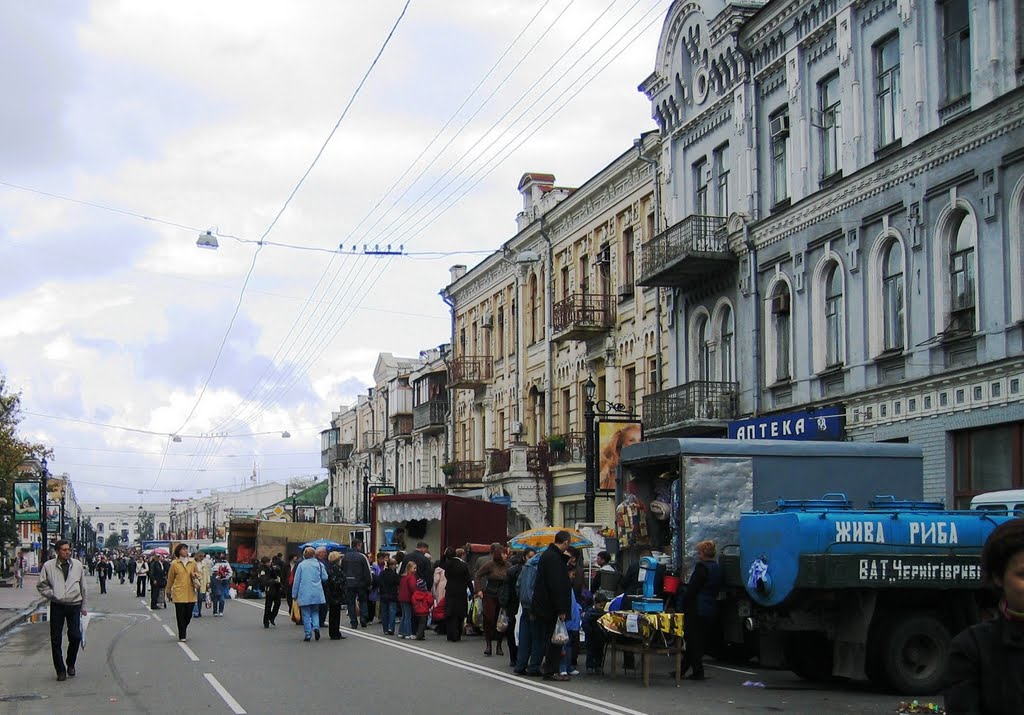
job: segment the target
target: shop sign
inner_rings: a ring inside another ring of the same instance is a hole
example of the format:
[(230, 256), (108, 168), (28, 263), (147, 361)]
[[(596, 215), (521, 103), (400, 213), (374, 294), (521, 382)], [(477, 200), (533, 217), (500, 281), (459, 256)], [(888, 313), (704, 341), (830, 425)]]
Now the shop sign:
[(843, 422), (844, 412), (842, 407), (828, 407), (809, 412), (797, 412), (733, 421), (728, 424), (728, 438), (740, 440), (763, 439), (818, 441), (839, 440), (843, 438)]

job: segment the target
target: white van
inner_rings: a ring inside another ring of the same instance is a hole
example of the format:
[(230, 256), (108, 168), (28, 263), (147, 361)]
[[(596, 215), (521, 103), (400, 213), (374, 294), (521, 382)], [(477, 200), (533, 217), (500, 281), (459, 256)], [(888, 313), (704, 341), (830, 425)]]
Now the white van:
[(1016, 489), (991, 492), (978, 495), (972, 498), (970, 509), (975, 510), (980, 510), (1006, 512), (1017, 517), (1024, 517), (1024, 489)]

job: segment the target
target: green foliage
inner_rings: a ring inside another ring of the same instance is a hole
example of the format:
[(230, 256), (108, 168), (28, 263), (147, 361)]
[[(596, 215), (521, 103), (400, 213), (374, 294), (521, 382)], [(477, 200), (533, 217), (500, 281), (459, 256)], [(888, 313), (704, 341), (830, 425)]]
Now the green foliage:
[[(33, 443), (21, 437), (18, 432), (18, 426), (21, 421), (21, 392), (12, 392), (8, 389), (5, 377), (0, 374), (0, 495), (11, 500), (13, 487), (19, 465), (28, 458), (41, 459), (52, 455), (52, 451), (43, 445)], [(7, 544), (15, 543), (17, 539), (17, 531), (12, 519), (4, 518), (0, 520), (0, 552), (4, 552)], [(10, 513), (11, 504), (4, 504), (1, 509), (5, 513)]]
[(566, 446), (566, 440), (563, 434), (551, 434), (546, 438), (550, 451), (555, 452), (561, 452), (565, 450)]
[(106, 549), (117, 549), (121, 547), (121, 537), (119, 533), (110, 533), (107, 537), (104, 545)]
[(137, 533), (140, 541), (154, 540), (154, 528), (155, 516), (154, 512), (143, 511), (139, 512)]

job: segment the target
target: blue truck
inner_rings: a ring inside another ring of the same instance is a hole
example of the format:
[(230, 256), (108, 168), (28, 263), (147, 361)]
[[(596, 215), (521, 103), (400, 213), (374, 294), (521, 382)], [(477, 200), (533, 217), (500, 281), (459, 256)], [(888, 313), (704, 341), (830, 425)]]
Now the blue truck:
[(947, 511), (941, 504), (922, 502), (923, 475), (921, 450), (915, 445), (830, 442), (745, 441), (683, 438), (649, 440), (623, 449), (621, 488), (644, 500), (672, 490), (671, 524), (651, 531), (684, 575), (691, 569), (695, 544), (704, 539), (716, 540), (725, 576), (717, 650), (719, 657), (757, 658), (763, 667), (787, 667), (803, 677), (867, 679), (880, 688), (907, 694), (929, 694), (940, 688), (952, 635), (976, 622), (993, 601), (981, 581), (980, 552), (988, 533), (1011, 516), (981, 511)]

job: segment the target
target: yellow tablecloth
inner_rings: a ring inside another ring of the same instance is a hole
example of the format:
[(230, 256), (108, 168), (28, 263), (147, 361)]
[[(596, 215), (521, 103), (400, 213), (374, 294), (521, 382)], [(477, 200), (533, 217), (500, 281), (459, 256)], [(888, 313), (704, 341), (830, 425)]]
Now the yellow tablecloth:
[[(680, 613), (648, 613), (633, 611), (612, 611), (602, 615), (598, 622), (605, 631), (609, 633), (648, 640), (657, 632), (669, 637), (682, 637), (684, 632), (684, 615)], [(629, 626), (631, 616), (636, 616), (637, 632), (631, 632)]]

